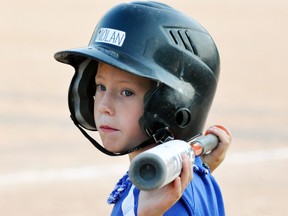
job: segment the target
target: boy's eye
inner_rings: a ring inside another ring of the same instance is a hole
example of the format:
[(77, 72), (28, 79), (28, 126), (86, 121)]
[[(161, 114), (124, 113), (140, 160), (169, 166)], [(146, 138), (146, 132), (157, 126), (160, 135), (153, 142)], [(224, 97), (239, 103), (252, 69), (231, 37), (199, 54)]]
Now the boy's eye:
[(106, 90), (105, 86), (101, 84), (97, 84), (96, 87), (96, 91), (106, 91)]
[(132, 91), (128, 90), (124, 90), (122, 91), (122, 95), (123, 95), (127, 97), (132, 96), (134, 93)]

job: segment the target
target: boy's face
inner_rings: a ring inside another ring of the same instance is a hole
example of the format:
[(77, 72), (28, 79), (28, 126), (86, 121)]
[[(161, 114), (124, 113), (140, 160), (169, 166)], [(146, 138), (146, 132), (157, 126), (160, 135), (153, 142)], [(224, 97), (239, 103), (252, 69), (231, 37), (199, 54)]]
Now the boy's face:
[(143, 115), (144, 109), (144, 96), (151, 87), (153, 82), (148, 79), (136, 76), (114, 67), (104, 63), (99, 63), (95, 81), (96, 83), (96, 91), (94, 103), (94, 119), (104, 147), (108, 150), (114, 152), (122, 152), (138, 145), (147, 139), (146, 133), (140, 128), (139, 121), (140, 117)]

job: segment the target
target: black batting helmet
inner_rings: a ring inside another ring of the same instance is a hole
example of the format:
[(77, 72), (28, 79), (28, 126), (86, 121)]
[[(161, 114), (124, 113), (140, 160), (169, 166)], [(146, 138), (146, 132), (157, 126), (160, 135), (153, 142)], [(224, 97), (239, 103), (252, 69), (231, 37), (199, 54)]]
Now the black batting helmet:
[(198, 23), (190, 17), (166, 5), (155, 2), (134, 2), (120, 4), (113, 8), (104, 15), (97, 25), (88, 46), (62, 51), (55, 54), (55, 60), (72, 65), (76, 70), (69, 89), (69, 108), (75, 124), (90, 130), (97, 130), (94, 121), (93, 106), (94, 102), (93, 97), (95, 93), (95, 78), (98, 62), (103, 62), (121, 69), (138, 76), (144, 77), (154, 80), (159, 84), (157, 88), (145, 96), (145, 102), (144, 113), (140, 120), (140, 124), (150, 137), (154, 136), (159, 129), (167, 128), (175, 138), (188, 141), (202, 132), (211, 105), (216, 91), (220, 65), (219, 55), (215, 43), (207, 31)]

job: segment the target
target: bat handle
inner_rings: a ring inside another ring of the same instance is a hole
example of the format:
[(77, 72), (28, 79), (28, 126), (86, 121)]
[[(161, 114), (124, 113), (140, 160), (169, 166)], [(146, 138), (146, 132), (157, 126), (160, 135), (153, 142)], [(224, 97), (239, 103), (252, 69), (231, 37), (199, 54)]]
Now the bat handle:
[(199, 137), (194, 140), (190, 143), (191, 147), (194, 149), (195, 155), (202, 155), (209, 152), (210, 151), (217, 147), (219, 141), (217, 136), (216, 136), (212, 134), (207, 134), (209, 135), (201, 136)]

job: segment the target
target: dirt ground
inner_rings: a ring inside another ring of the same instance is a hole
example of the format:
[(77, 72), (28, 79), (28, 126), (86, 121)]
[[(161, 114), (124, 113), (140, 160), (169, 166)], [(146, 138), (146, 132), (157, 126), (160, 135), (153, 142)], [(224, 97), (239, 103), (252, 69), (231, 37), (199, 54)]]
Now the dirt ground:
[[(0, 77), (0, 216), (48, 216), (109, 215), (111, 207), (106, 204), (106, 199), (116, 182), (128, 168), (128, 161), (126, 157), (112, 158), (101, 154), (83, 137), (73, 125), (69, 117), (67, 102), (67, 91), (73, 72), (71, 67), (57, 63), (53, 58), (54, 53), (60, 50), (87, 45), (98, 19), (112, 6), (122, 1), (111, 0), (107, 1), (88, 0), (84, 1), (68, 0), (57, 1), (53, 0), (41, 1), (32, 0), (20, 1), (1, 1), (0, 16), (0, 60), (1, 64)], [(287, 205), (288, 183), (288, 147), (286, 143), (288, 139), (287, 123), (288, 117), (288, 72), (287, 68), (288, 32), (288, 0), (256, 0), (252, 1), (242, 0), (231, 1), (227, 0), (209, 1), (166, 0), (165, 2), (189, 14), (202, 24), (210, 32), (217, 44), (221, 55), (221, 78), (213, 106), (206, 126), (217, 123), (228, 125), (233, 134), (233, 143), (223, 164), (214, 173), (222, 189), (228, 216), (253, 216), (288, 215)]]

